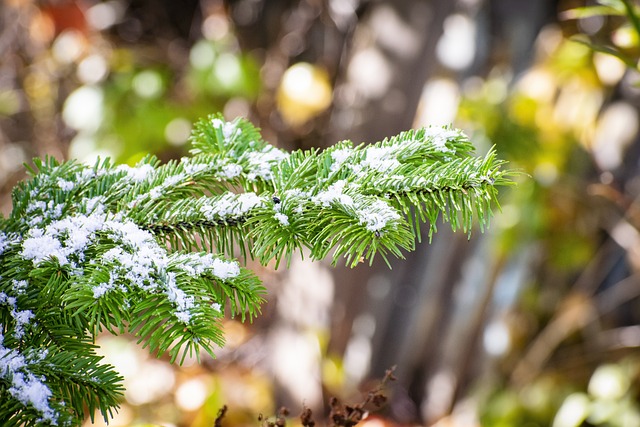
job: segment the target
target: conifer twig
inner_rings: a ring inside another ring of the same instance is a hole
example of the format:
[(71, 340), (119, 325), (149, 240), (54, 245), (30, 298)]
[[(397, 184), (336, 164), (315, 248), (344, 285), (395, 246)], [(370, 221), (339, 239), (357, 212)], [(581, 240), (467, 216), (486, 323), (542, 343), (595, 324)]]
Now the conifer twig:
[[(114, 414), (123, 391), (121, 377), (95, 353), (95, 338), (100, 332), (131, 333), (156, 356), (168, 354), (172, 362), (182, 362), (187, 355), (199, 356), (201, 349), (212, 355), (214, 347), (225, 345), (221, 322), (226, 311), (244, 321), (259, 316), (266, 290), (255, 274), (240, 264), (248, 257), (263, 263), (289, 261), (293, 253), (309, 252), (311, 259), (331, 258), (351, 266), (380, 257), (401, 257), (420, 240), (420, 224), (427, 221), (433, 234), (438, 217), (469, 234), (476, 223), (485, 228), (497, 203), (498, 187), (511, 184), (511, 175), (493, 149), (484, 156), (475, 156), (473, 146), (461, 131), (448, 127), (411, 130), (369, 146), (344, 141), (326, 150), (285, 152), (263, 141), (257, 129), (244, 119), (225, 122), (220, 114), (198, 121), (191, 138), (192, 156), (163, 164), (150, 155), (134, 166), (115, 165), (107, 158), (89, 166), (73, 161), (61, 163), (52, 158), (35, 159), (29, 170), (32, 178), (17, 185), (12, 194), (13, 210), (8, 218), (0, 218), (0, 402), (0, 418), (5, 426), (80, 425), (87, 406), (92, 417), (97, 409), (106, 420)], [(344, 416), (345, 423), (358, 417), (358, 406)]]

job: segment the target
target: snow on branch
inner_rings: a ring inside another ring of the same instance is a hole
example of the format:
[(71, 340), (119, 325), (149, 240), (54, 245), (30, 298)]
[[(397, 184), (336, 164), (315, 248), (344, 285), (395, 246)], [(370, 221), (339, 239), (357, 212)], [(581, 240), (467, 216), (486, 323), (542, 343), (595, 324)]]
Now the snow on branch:
[(325, 150), (285, 152), (263, 141), (258, 130), (243, 118), (228, 122), (217, 114), (197, 122), (191, 138), (192, 156), (163, 164), (150, 155), (134, 166), (115, 165), (107, 158), (89, 166), (73, 161), (60, 163), (51, 158), (34, 160), (30, 180), (20, 183), (13, 191), (13, 210), (8, 218), (0, 218), (0, 400), (0, 418), (12, 425), (78, 425), (82, 420), (84, 407), (99, 408), (106, 420), (116, 408), (122, 391), (121, 378), (95, 354), (92, 343), (99, 331), (132, 332), (157, 356), (168, 352), (172, 361), (225, 344), (220, 322), (227, 308), (231, 315), (250, 320), (259, 314), (266, 290), (255, 275), (240, 264), (248, 257), (277, 264), (306, 248), (312, 259), (323, 259), (331, 254), (334, 264), (342, 260), (351, 266), (379, 257), (400, 257), (420, 240), (420, 222), (427, 222), (432, 234), (439, 218), (468, 233), (476, 223), (485, 228), (497, 203), (498, 187), (511, 184), (510, 173), (492, 150), (484, 156), (475, 156), (473, 146), (461, 131), (448, 127), (432, 127), (408, 131), (370, 146), (343, 141)]

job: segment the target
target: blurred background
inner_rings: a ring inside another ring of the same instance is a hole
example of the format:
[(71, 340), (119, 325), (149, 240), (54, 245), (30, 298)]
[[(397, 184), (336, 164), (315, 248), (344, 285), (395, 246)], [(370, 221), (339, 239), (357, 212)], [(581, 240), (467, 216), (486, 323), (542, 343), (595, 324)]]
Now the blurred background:
[(500, 156), (522, 172), (517, 186), (504, 191), (490, 229), (468, 238), (441, 225), (431, 244), (424, 243), (390, 270), (384, 264), (346, 269), (299, 261), (280, 271), (253, 265), (270, 290), (262, 316), (251, 326), (229, 318), (225, 325), (228, 343), (214, 359), (188, 360), (181, 368), (151, 357), (127, 337), (100, 336), (100, 352), (125, 376), (126, 398), (112, 425), (212, 426), (222, 404), (229, 407), (223, 426), (257, 426), (259, 413), (269, 417), (285, 404), (295, 417), (305, 404), (322, 421), (330, 396), (355, 404), (395, 364), (397, 380), (387, 387), (388, 405), (360, 425), (515, 426), (640, 426), (640, 148), (638, 114), (640, 103), (640, 20), (633, 0), (238, 0), (225, 2), (218, 0), (4, 0), (0, 6), (0, 213), (11, 211), (10, 190), (24, 175), (23, 162), (44, 155), (90, 162), (103, 155), (131, 165), (150, 152), (166, 160), (186, 155), (192, 121), (219, 110), (229, 119), (242, 115), (261, 128), (265, 139), (284, 149), (326, 147), (342, 139), (374, 142), (412, 127), (451, 123), (465, 130), (482, 154), (494, 143)]

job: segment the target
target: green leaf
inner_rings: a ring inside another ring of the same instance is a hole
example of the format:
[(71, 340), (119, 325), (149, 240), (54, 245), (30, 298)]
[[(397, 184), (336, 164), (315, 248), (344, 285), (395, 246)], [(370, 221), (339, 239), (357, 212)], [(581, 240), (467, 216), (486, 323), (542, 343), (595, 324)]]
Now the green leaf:
[(589, 6), (574, 8), (563, 11), (559, 14), (560, 19), (566, 20), (583, 19), (598, 16), (625, 16), (625, 9), (621, 7), (614, 7), (607, 5), (592, 5), (594, 6)]

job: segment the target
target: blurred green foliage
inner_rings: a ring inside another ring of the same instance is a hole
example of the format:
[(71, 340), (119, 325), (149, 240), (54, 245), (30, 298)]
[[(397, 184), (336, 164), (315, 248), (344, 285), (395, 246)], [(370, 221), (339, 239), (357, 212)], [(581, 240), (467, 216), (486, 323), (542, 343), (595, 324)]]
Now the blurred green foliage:
[[(640, 359), (633, 355), (633, 345), (616, 353), (597, 351), (596, 339), (576, 318), (564, 323), (568, 330), (559, 333), (557, 342), (547, 340), (546, 359), (534, 366), (527, 366), (537, 339), (541, 345), (572, 314), (589, 322), (591, 310), (597, 310), (598, 297), (577, 286), (590, 263), (597, 262), (611, 213), (612, 201), (601, 195), (618, 192), (622, 165), (608, 168), (600, 157), (597, 136), (600, 127), (605, 128), (603, 114), (625, 72), (610, 80), (610, 75), (616, 67), (598, 66), (603, 54), (620, 59), (630, 74), (637, 73), (640, 48), (638, 6), (626, 0), (602, 0), (596, 5), (570, 10), (562, 15), (573, 20), (614, 15), (614, 20), (604, 21), (602, 34), (555, 37), (546, 33), (548, 42), (531, 67), (514, 82), (509, 82), (508, 76), (496, 75), (467, 91), (460, 105), (459, 120), (483, 139), (496, 141), (500, 152), (534, 179), (520, 181), (518, 188), (505, 190), (502, 215), (495, 220), (499, 227), (497, 252), (504, 254), (517, 252), (532, 244), (538, 245), (539, 269), (532, 277), (533, 282), (521, 297), (516, 317), (536, 319), (501, 363), (502, 374), (480, 405), (481, 426), (542, 426), (565, 427), (592, 426), (640, 426)], [(530, 370), (523, 383), (519, 377), (523, 369)], [(599, 318), (600, 327), (605, 327), (610, 320)], [(538, 43), (545, 43), (544, 30)], [(584, 305), (575, 302), (584, 297)]]
[(189, 132), (188, 128), (173, 130), (178, 133), (173, 137), (169, 134), (172, 121), (177, 120), (187, 126), (213, 111), (222, 111), (230, 99), (239, 98), (248, 104), (256, 99), (260, 89), (259, 69), (256, 63), (250, 56), (233, 49), (229, 42), (220, 41), (200, 40), (190, 49), (188, 65), (183, 69), (174, 69), (173, 64), (158, 63), (150, 65), (138, 63), (137, 57), (123, 52), (117, 67), (101, 85), (104, 95), (104, 116), (100, 127), (94, 136), (98, 150), (105, 148), (114, 153), (117, 161), (134, 164), (150, 152), (161, 153), (167, 150), (182, 152), (181, 145), (185, 143)]

